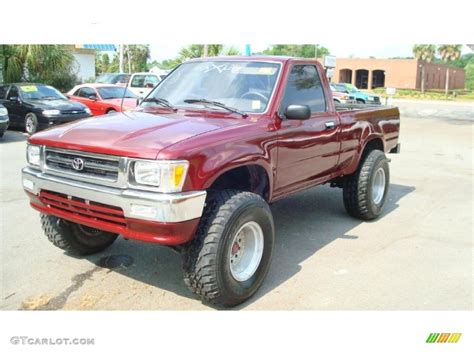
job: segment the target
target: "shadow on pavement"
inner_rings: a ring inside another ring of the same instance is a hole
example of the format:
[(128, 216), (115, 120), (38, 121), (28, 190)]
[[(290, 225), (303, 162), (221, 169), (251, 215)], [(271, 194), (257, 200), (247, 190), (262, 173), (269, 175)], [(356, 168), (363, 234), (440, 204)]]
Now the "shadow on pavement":
[[(365, 222), (352, 218), (346, 214), (342, 200), (342, 190), (322, 186), (314, 188), (277, 202), (271, 207), (275, 222), (276, 232), (276, 237), (272, 264), (268, 275), (259, 291), (248, 301), (234, 309), (241, 309), (246, 307), (291, 278), (301, 270), (301, 263), (327, 245), (333, 241), (340, 238), (349, 239), (357, 243), (358, 236), (349, 234), (351, 230), (362, 223), (378, 223), (376, 222)], [(174, 293), (185, 297), (196, 298), (186, 287), (182, 279), (181, 262), (181, 256), (169, 248), (157, 245), (128, 241), (121, 239), (116, 242), (104, 253), (86, 258), (96, 265), (101, 266), (100, 260), (105, 256), (119, 254), (131, 256), (134, 261), (130, 267), (119, 267), (111, 270), (133, 279)], [(415, 187), (391, 184), (388, 198), (383, 214), (380, 219), (394, 211), (398, 206), (398, 201), (408, 194), (414, 191)]]
[(13, 130), (9, 128), (0, 139), (0, 145), (3, 144), (18, 142), (22, 141), (26, 141), (28, 137), (25, 133), (21, 132), (22, 131)]

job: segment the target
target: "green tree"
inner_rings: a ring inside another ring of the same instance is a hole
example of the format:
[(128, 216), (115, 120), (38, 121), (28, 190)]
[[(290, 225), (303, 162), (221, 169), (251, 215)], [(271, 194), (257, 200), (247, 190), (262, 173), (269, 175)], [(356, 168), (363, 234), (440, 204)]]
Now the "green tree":
[(311, 44), (307, 44), (305, 45), (273, 45), (263, 51), (264, 54), (269, 55), (291, 56), (295, 57), (312, 58), (318, 57), (319, 58), (330, 54), (330, 50), (325, 47), (319, 45)]
[[(438, 50), (438, 52), (442, 60), (447, 64), (460, 58), (462, 45), (452, 44), (442, 44), (444, 45), (439, 45)], [(445, 93), (446, 97), (448, 96), (449, 86), (449, 67), (447, 67), (446, 70), (446, 80)]]
[(70, 47), (66, 45), (2, 45), (0, 51), (3, 59), (4, 77), (4, 81), (8, 83), (23, 81), (40, 82), (54, 86), (62, 90), (66, 90), (73, 86), (77, 80), (76, 74), (78, 67)]
[(110, 59), (108, 54), (107, 53), (97, 52), (96, 55), (95, 67), (96, 75), (99, 75), (104, 73), (108, 73), (110, 69), (109, 69), (111, 62), (110, 64)]
[(425, 91), (425, 63), (430, 63), (434, 59), (436, 52), (436, 46), (431, 44), (417, 44), (413, 46), (413, 53), (416, 59), (421, 61), (421, 70), (422, 68), (421, 77), (421, 91), (423, 95)]
[(470, 62), (469, 62), (464, 69), (466, 78), (465, 85), (466, 89), (470, 90), (474, 90), (474, 61)]
[(150, 50), (149, 45), (126, 45), (124, 52), (124, 64), (125, 68), (128, 68), (129, 73), (138, 72), (142, 72), (147, 70), (147, 63), (150, 58)]

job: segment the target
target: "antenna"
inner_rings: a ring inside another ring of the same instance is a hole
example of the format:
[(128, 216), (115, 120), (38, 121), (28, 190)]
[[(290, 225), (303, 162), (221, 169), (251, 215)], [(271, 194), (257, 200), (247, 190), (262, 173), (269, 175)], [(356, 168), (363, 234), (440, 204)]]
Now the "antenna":
[(120, 108), (120, 111), (123, 112), (123, 106), (124, 100), (128, 87), (129, 82), (132, 76), (130, 76), (130, 78), (126, 81), (126, 85), (123, 92)]

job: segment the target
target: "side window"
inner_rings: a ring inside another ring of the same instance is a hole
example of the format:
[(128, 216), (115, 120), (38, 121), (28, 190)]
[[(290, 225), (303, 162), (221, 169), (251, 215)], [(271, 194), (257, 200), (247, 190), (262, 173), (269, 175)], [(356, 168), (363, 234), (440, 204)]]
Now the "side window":
[(317, 112), (326, 112), (326, 104), (321, 81), (319, 75), (315, 66), (311, 65), (295, 65), (291, 71), (287, 82), (284, 96), (282, 102), (283, 109), (292, 104), (301, 105), (308, 105), (310, 108), (312, 113)]
[(79, 96), (81, 89), (79, 89), (77, 90), (73, 93), (73, 96)]
[(159, 80), (157, 76), (153, 75), (147, 75), (145, 78), (144, 82), (144, 86), (151, 85), (154, 87), (155, 86), (159, 83)]
[(19, 95), (18, 88), (15, 86), (11, 86), (11, 87), (8, 94), (7, 99), (9, 99), (13, 97), (19, 97)]
[(131, 85), (131, 87), (145, 87), (144, 83), (145, 81), (145, 75), (135, 75), (132, 80)]
[(8, 86), (4, 85), (5, 86), (0, 86), (0, 99), (5, 99), (6, 94), (8, 89)]
[(98, 96), (93, 88), (84, 87), (80, 89), (79, 92), (78, 96), (86, 98), (88, 98), (93, 95)]

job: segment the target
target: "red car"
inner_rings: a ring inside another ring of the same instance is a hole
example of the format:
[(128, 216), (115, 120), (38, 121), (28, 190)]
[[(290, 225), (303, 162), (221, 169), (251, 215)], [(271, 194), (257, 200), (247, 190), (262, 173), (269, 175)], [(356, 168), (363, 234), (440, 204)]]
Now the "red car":
[[(134, 109), (137, 105), (137, 96), (127, 89), (116, 85), (92, 83), (88, 84), (78, 85), (68, 92), (67, 96), (70, 100), (79, 102), (87, 106), (91, 111), (94, 116), (130, 110)], [(122, 107), (122, 99), (124, 96), (123, 105)]]

